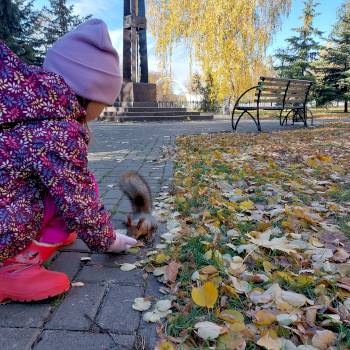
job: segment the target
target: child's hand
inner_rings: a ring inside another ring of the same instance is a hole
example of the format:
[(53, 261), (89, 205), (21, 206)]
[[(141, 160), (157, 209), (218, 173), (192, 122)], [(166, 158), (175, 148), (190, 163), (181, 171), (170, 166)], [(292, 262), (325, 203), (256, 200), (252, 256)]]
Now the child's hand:
[(123, 234), (117, 234), (116, 232), (116, 238), (114, 242), (109, 249), (108, 252), (113, 253), (119, 253), (124, 251), (136, 245), (137, 245), (138, 241), (135, 239), (130, 237)]

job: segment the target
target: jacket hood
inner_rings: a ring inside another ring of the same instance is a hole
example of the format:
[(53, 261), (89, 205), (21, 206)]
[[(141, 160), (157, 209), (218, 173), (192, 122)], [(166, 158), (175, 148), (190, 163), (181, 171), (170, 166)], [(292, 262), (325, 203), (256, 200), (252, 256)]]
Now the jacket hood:
[(26, 122), (44, 120), (79, 119), (85, 116), (85, 111), (78, 102), (75, 94), (65, 82), (63, 78), (54, 73), (50, 73), (39, 67), (27, 65), (23, 62), (0, 40), (0, 124)]

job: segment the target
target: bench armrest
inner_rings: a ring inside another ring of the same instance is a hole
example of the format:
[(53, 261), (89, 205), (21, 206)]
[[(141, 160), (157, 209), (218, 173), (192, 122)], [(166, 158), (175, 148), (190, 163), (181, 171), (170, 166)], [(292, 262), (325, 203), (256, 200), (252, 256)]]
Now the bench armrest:
[(256, 89), (260, 86), (258, 85), (256, 86), (255, 86), (247, 90), (242, 94), (240, 96), (236, 102), (234, 108), (234, 109), (238, 106), (240, 101), (244, 95), (251, 91), (251, 90)]

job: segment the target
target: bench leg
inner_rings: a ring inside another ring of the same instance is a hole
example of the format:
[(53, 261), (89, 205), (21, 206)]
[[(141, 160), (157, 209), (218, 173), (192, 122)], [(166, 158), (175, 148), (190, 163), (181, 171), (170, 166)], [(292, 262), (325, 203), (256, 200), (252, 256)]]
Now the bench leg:
[(244, 114), (245, 113), (247, 112), (245, 111), (244, 110), (238, 118), (236, 122), (235, 123), (234, 118), (235, 108), (232, 113), (231, 124), (232, 122), (232, 128), (235, 132), (237, 130), (237, 126), (241, 118)]
[(246, 110), (243, 111), (239, 116), (236, 122), (234, 120), (234, 115), (235, 109), (232, 113), (231, 124), (232, 124), (232, 128), (235, 132), (237, 129), (237, 127), (240, 120), (246, 112), (251, 118), (252, 118), (254, 122), (257, 127), (258, 131), (262, 131), (259, 117), (259, 113), (257, 111), (257, 116), (255, 119), (253, 115)]
[(308, 127), (307, 122), (307, 109), (305, 105), (304, 112), (304, 126), (307, 127)]

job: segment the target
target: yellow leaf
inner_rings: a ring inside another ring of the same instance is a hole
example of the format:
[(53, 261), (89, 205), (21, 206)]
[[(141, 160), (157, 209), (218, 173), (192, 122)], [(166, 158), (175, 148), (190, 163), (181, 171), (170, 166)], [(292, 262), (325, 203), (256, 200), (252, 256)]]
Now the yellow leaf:
[(190, 187), (192, 184), (192, 178), (190, 177), (186, 177), (183, 181), (183, 185), (187, 187)]
[(255, 323), (260, 326), (266, 326), (270, 325), (276, 321), (276, 316), (274, 315), (270, 312), (266, 310), (261, 310), (257, 312), (255, 316), (256, 319)]
[(219, 318), (224, 320), (225, 321), (233, 324), (236, 323), (243, 323), (244, 325), (244, 317), (239, 311), (230, 309), (228, 310), (224, 310), (220, 313)]
[(264, 261), (263, 264), (264, 270), (266, 273), (271, 272), (271, 271), (273, 268), (273, 264), (268, 261)]
[(218, 296), (218, 290), (216, 286), (211, 282), (206, 282), (203, 286), (198, 288), (196, 287), (192, 288), (192, 293), (191, 291), (192, 298), (195, 303), (200, 306), (209, 308), (213, 308), (217, 300)]
[(161, 264), (165, 262), (171, 258), (163, 253), (161, 253), (159, 254), (155, 257), (155, 261), (157, 264)]
[(214, 158), (217, 159), (222, 159), (223, 157), (221, 152), (217, 150), (216, 149), (213, 153)]
[(248, 211), (254, 208), (254, 203), (252, 201), (248, 200), (249, 201), (245, 201), (241, 202), (239, 208), (243, 211)]
[(226, 285), (223, 286), (223, 291), (227, 294), (234, 298), (239, 299), (239, 295), (233, 287)]
[(171, 342), (167, 341), (161, 341), (160, 343), (156, 345), (155, 350), (175, 350), (175, 347)]

